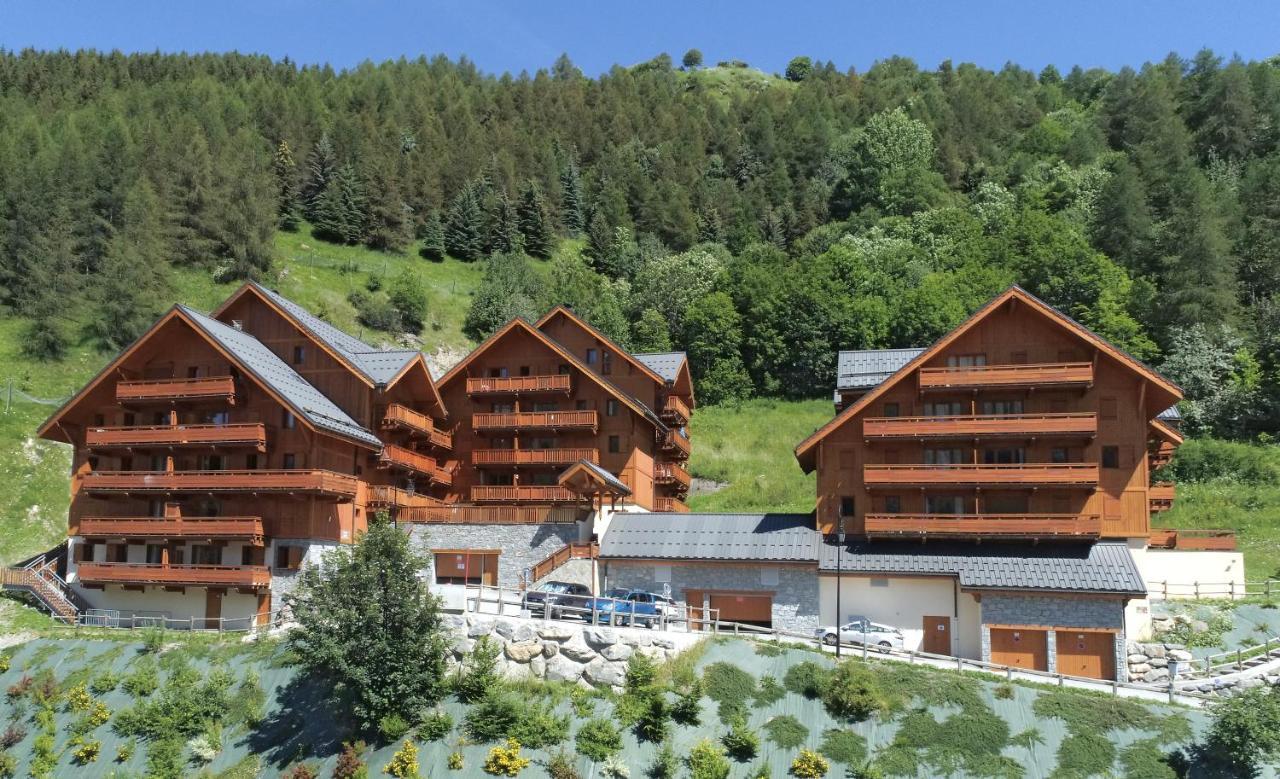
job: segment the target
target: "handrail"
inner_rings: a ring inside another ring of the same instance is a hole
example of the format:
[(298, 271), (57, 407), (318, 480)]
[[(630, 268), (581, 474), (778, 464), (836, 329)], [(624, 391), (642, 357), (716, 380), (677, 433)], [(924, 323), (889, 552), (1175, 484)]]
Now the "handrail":
[(672, 429), (665, 430), (655, 429), (655, 441), (662, 449), (667, 450), (674, 449), (685, 455), (689, 454), (691, 449), (691, 445), (687, 437), (681, 434), (678, 430)]
[(429, 416), (398, 403), (392, 403), (387, 408), (383, 417), (382, 425), (385, 429), (400, 426), (408, 428), (412, 431), (425, 435), (431, 444), (447, 449), (452, 449), (452, 436), (436, 428), (433, 420)]
[(688, 513), (690, 510), (687, 504), (677, 498), (666, 496), (660, 496), (654, 498), (654, 512), (682, 513)]
[(475, 430), (494, 429), (544, 428), (596, 428), (598, 419), (596, 410), (570, 410), (564, 411), (520, 412), (489, 412), (477, 413), (472, 416), (472, 425)]
[(232, 397), (236, 394), (234, 377), (228, 375), (203, 377), (138, 380), (120, 380), (116, 386), (116, 398), (128, 400), (167, 400), (189, 398), (200, 398), (225, 396)]
[(581, 500), (580, 496), (572, 491), (562, 487), (551, 485), (516, 486), (512, 485), (477, 485), (471, 487), (471, 500), (478, 502), (510, 501), (529, 502), (571, 502)]
[(446, 468), (441, 467), (434, 458), (406, 448), (391, 444), (385, 444), (379, 456), (379, 467), (399, 467), (414, 471), (428, 476), (433, 480), (441, 484), (448, 485), (452, 484), (453, 476), (452, 472)]
[(86, 581), (165, 583), (225, 584), (239, 586), (265, 587), (270, 585), (271, 576), (270, 569), (265, 565), (238, 565), (149, 563), (90, 562), (79, 562), (76, 569), (77, 577)]
[(870, 513), (864, 516), (865, 530), (868, 534), (903, 535), (967, 535), (974, 534), (1017, 537), (1098, 536), (1102, 530), (1101, 517), (1095, 514), (1046, 513), (1042, 514), (1023, 513), (985, 514)]
[(260, 422), (239, 422), (220, 424), (188, 424), (132, 426), (91, 426), (86, 431), (86, 445), (90, 447), (100, 446), (154, 443), (168, 445), (244, 442), (264, 446), (266, 442), (265, 426)]
[(691, 412), (687, 404), (678, 396), (673, 394), (668, 394), (662, 403), (661, 416), (677, 419), (683, 423), (687, 423), (691, 417)]
[(210, 537), (235, 537), (260, 538), (264, 535), (262, 518), (255, 516), (214, 516), (130, 517), (93, 516), (81, 518), (79, 525), (79, 536), (160, 537), (194, 535)]
[(550, 448), (546, 449), (472, 449), (472, 461), (474, 465), (516, 465), (569, 464), (584, 460), (594, 463), (599, 463), (599, 450), (594, 448)]
[(691, 482), (691, 476), (689, 472), (678, 463), (670, 462), (657, 462), (654, 466), (654, 477), (655, 481), (673, 481), (688, 486)]
[(572, 377), (568, 374), (547, 374), (543, 375), (468, 378), (466, 384), (466, 393), (471, 394), (498, 394), (528, 392), (559, 392), (568, 393), (571, 389)]
[(1097, 429), (1096, 413), (1055, 412), (1051, 413), (991, 414), (977, 414), (925, 416), (869, 417), (863, 421), (864, 436), (900, 436), (957, 435), (970, 433), (996, 435), (1047, 434), (1094, 435)]
[(1050, 483), (1092, 484), (1098, 481), (1098, 463), (1052, 463), (990, 464), (867, 464), (863, 466), (864, 482), (871, 484), (893, 484), (914, 483), (926, 478), (930, 484), (951, 484), (981, 481), (996, 483), (1023, 484)]
[(148, 490), (177, 491), (188, 489), (200, 489), (242, 492), (267, 491), (315, 491), (354, 497), (359, 481), (353, 476), (323, 469), (250, 469), (245, 470), (173, 471), (91, 471), (81, 477), (87, 489), (105, 490), (110, 489), (144, 491)]

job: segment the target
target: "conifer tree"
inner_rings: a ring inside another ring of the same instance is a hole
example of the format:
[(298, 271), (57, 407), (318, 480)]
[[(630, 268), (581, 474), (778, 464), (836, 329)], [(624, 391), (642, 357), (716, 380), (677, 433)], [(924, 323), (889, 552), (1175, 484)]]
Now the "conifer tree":
[(553, 250), (553, 236), (548, 212), (542, 191), (534, 181), (526, 181), (522, 189), (518, 213), (519, 230), (524, 239), (524, 250), (533, 257), (548, 258)]
[(424, 258), (434, 261), (443, 260), (446, 252), (445, 245), (445, 234), (439, 211), (433, 209), (424, 223), (421, 232), (423, 244), (420, 253)]
[(597, 271), (602, 271), (605, 266), (611, 249), (613, 238), (613, 231), (603, 213), (597, 211), (592, 215), (587, 232), (587, 242), (583, 252), (585, 256), (591, 260), (593, 265)]
[(297, 230), (301, 217), (299, 211), (296, 164), (290, 147), (287, 141), (282, 139), (278, 144), (273, 161), (273, 166), (277, 187), (277, 211), (280, 229), (292, 232)]
[(571, 151), (563, 161), (560, 172), (561, 200), (561, 216), (566, 230), (570, 236), (575, 236), (582, 232), (585, 226), (581, 177), (575, 154)]
[(482, 207), (478, 184), (473, 181), (466, 184), (455, 196), (450, 205), (444, 227), (444, 241), (447, 252), (454, 257), (467, 261), (474, 261), (482, 257), (485, 244), (485, 215)]
[(313, 222), (317, 221), (317, 214), (320, 200), (328, 190), (331, 181), (337, 173), (339, 165), (334, 147), (328, 132), (324, 132), (313, 147), (308, 157), (307, 178), (303, 191), (304, 215)]
[(162, 311), (171, 295), (165, 261), (165, 245), (163, 239), (163, 216), (159, 201), (149, 183), (144, 179), (135, 184), (126, 197), (122, 227), (115, 236), (101, 271), (91, 290), (91, 298), (95, 306), (94, 317), (89, 326), (90, 334), (106, 348), (112, 351), (121, 350), (143, 333)]
[(242, 153), (228, 163), (222, 188), (227, 194), (219, 215), (218, 230), (220, 255), (229, 261), (220, 280), (262, 278), (269, 269), (272, 261), (272, 241), (277, 221), (274, 212), (274, 185), (267, 162), (268, 154), (266, 145), (255, 154), (254, 144), (247, 131), (237, 136)]
[(519, 228), (517, 214), (505, 190), (498, 190), (492, 198), (489, 222), (487, 254), (519, 252), (524, 242)]
[(72, 216), (65, 203), (54, 203), (45, 227), (31, 244), (29, 256), (19, 258), (28, 275), (28, 291), (20, 310), (30, 319), (23, 333), (22, 350), (30, 356), (42, 359), (62, 359), (70, 343), (66, 325), (69, 313), (68, 302), (77, 299), (81, 280), (75, 268), (78, 249)]
[(330, 179), (325, 191), (317, 201), (314, 211), (315, 232), (318, 237), (335, 242), (351, 244), (359, 243), (365, 235), (366, 209), (367, 204), (362, 183), (350, 164), (341, 166)]
[(208, 145), (203, 135), (194, 135), (179, 159), (175, 179), (171, 188), (173, 206), (170, 215), (173, 225), (174, 258), (178, 263), (189, 265), (208, 265), (215, 259), (217, 248), (217, 227), (216, 214), (220, 206), (218, 194), (214, 179), (213, 164)]

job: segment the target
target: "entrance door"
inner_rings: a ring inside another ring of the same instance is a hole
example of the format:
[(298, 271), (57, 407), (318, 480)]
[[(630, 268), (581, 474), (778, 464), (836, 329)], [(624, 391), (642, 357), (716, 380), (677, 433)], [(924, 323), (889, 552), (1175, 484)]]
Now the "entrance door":
[(1056, 630), (1057, 672), (1068, 675), (1109, 680), (1115, 679), (1114, 634), (1103, 632), (1083, 632), (1062, 628)]
[(1010, 628), (991, 628), (991, 662), (1023, 669), (1047, 671), (1047, 631), (1040, 629)]
[(705, 591), (699, 590), (685, 590), (684, 594), (691, 630), (711, 629), (710, 624), (702, 622), (708, 615), (704, 613), (704, 601)]
[(951, 655), (952, 650), (951, 635), (951, 618), (944, 616), (923, 616), (923, 634), (922, 651), (933, 654), (942, 655)]
[(224, 591), (219, 589), (207, 589), (206, 593), (205, 616), (205, 629), (218, 629), (221, 616), (221, 608)]
[(772, 595), (757, 595), (742, 593), (711, 593), (709, 599), (710, 609), (718, 610), (719, 619), (724, 622), (735, 622), (768, 628), (772, 626)]

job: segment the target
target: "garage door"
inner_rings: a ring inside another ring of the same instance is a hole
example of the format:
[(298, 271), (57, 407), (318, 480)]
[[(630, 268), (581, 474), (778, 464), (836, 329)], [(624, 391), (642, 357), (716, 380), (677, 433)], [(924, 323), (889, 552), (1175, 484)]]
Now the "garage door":
[(499, 552), (484, 550), (434, 550), (435, 576), (436, 584), (481, 584), (493, 586), (497, 584), (497, 576)]
[(1064, 628), (1056, 628), (1057, 669), (1059, 673), (1068, 675), (1111, 680), (1115, 679), (1114, 634), (1106, 632), (1076, 631)]
[(1047, 631), (1040, 629), (1008, 628), (994, 628), (990, 629), (991, 639), (991, 662), (1031, 670), (1048, 671), (1047, 644)]
[(709, 597), (709, 605), (712, 610), (718, 610), (718, 616), (721, 621), (749, 624), (765, 627), (772, 627), (772, 595), (756, 595), (741, 593), (713, 593)]

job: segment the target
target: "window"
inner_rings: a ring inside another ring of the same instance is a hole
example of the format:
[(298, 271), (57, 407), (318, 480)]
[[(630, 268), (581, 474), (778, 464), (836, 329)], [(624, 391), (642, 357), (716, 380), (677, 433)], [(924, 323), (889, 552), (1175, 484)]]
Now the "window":
[(963, 496), (949, 495), (926, 495), (926, 514), (965, 514), (965, 500)]
[(1065, 463), (1069, 462), (1069, 454), (1067, 449), (1058, 447), (1051, 450), (1050, 462), (1057, 464)]
[(187, 369), (187, 378), (192, 379), (198, 378), (200, 374), (200, 370), (198, 366), (189, 366)]
[(196, 565), (220, 565), (222, 562), (221, 548), (214, 545), (191, 545), (191, 564)]
[(161, 499), (150, 499), (148, 506), (148, 516), (155, 517), (161, 517), (165, 516), (165, 501)]
[(608, 399), (606, 402), (606, 406), (605, 410), (606, 416), (612, 417), (617, 415), (618, 409), (618, 401), (614, 399)]
[(620, 436), (616, 435), (610, 435), (608, 438), (608, 449), (609, 453), (620, 453), (621, 449)]
[(497, 578), (499, 554), (495, 553), (469, 552), (435, 552), (434, 557), (434, 566), (435, 580), (437, 584), (497, 584)]
[(586, 350), (586, 362), (588, 365), (592, 365), (596, 364), (598, 354), (596, 349), (591, 348)]
[(124, 471), (129, 471), (133, 470), (133, 458), (130, 456), (121, 456), (120, 461), (119, 470)]
[(945, 401), (943, 402), (926, 402), (924, 405), (924, 416), (946, 416), (959, 415), (964, 413), (964, 404), (958, 401)]
[(305, 361), (305, 345), (294, 345), (292, 352), (292, 363), (295, 365), (302, 365)]
[(532, 410), (536, 412), (551, 412), (560, 410), (557, 402), (552, 401), (550, 402), (545, 401), (543, 402), (534, 402)]
[(245, 467), (248, 470), (257, 470), (259, 461), (257, 453), (251, 453), (246, 456)]
[(611, 352), (607, 350), (602, 350), (601, 357), (601, 374), (608, 375), (612, 373), (613, 356)]
[(1026, 462), (1026, 456), (1025, 449), (1018, 447), (1007, 447), (1009, 448), (989, 449), (983, 451), (983, 463), (990, 465), (1022, 464)]
[(958, 448), (948, 449), (938, 449), (930, 448), (924, 450), (924, 456), (925, 464), (934, 465), (950, 465), (963, 464), (965, 459), (963, 450)]
[(293, 453), (284, 453), (282, 456), (282, 468), (287, 469), (292, 469), (296, 468), (296, 455)]
[(580, 411), (583, 410), (589, 410), (589, 402), (584, 399), (579, 399), (575, 401), (575, 409)]
[(1119, 446), (1103, 446), (1101, 451), (1102, 457), (1102, 467), (1111, 469), (1120, 468)]
[(495, 402), (491, 404), (491, 413), (512, 413), (514, 410), (514, 405), (509, 402)]
[(982, 406), (982, 413), (985, 415), (1005, 415), (1020, 414), (1024, 413), (1024, 402), (1021, 400), (997, 400), (993, 401), (983, 401)]
[(283, 408), (282, 413), (282, 420), (281, 424), (284, 429), (296, 429), (296, 419), (292, 411)]
[(854, 516), (856, 508), (854, 496), (842, 496), (840, 499), (840, 515), (843, 517), (847, 517)]
[(896, 417), (900, 416), (900, 408), (899, 404), (895, 402), (896, 403), (884, 403), (883, 416), (888, 417)]
[(241, 555), (240, 564), (246, 566), (259, 566), (264, 564), (265, 550), (261, 547), (245, 546), (241, 548)]
[(869, 586), (880, 588), (887, 588), (891, 585), (889, 579), (885, 578), (871, 578), (869, 581)]
[(983, 366), (987, 364), (985, 354), (963, 354), (957, 355), (947, 356), (947, 367), (956, 368)]
[(531, 484), (539, 486), (555, 486), (558, 482), (558, 475), (553, 472), (539, 472), (532, 475)]
[(297, 546), (277, 546), (275, 549), (275, 558), (274, 567), (278, 569), (293, 570), (300, 568), (303, 549)]
[(163, 545), (157, 544), (147, 544), (145, 548), (145, 560), (147, 564), (157, 565), (164, 563), (164, 549)]
[(1104, 397), (1100, 399), (1099, 410), (1099, 416), (1103, 419), (1114, 420), (1118, 418), (1118, 402), (1116, 398), (1112, 397)]
[(508, 376), (508, 369), (505, 367), (494, 367), (489, 369), (488, 373), (490, 378), (504, 378)]
[(780, 579), (779, 569), (774, 566), (768, 566), (760, 569), (760, 582), (762, 586), (778, 586)]
[(672, 565), (655, 565), (653, 570), (654, 572), (654, 581), (659, 584), (672, 582)]
[(152, 419), (152, 424), (157, 426), (162, 425), (167, 425), (169, 422), (169, 416), (167, 412), (154, 412)]
[(230, 421), (230, 413), (227, 411), (219, 411), (215, 412), (212, 412), (205, 415), (205, 421), (207, 424), (220, 425), (227, 425)]
[(568, 364), (560, 364), (558, 367), (558, 373), (563, 375), (564, 374), (568, 374), (572, 371)]
[(1026, 514), (1029, 508), (1028, 496), (1025, 492), (1021, 494), (995, 494), (988, 496), (985, 500), (983, 508), (984, 513), (1001, 514)]
[(526, 377), (531, 375), (531, 370), (530, 366), (521, 366), (519, 369), (519, 376)]
[(1011, 364), (1026, 364), (1028, 360), (1027, 352), (1023, 351), (1016, 351), (1011, 354), (1011, 358), (1010, 360)]
[(105, 425), (105, 416), (102, 414), (95, 414), (93, 419), (94, 419), (93, 425), (96, 427), (101, 427)]
[(900, 513), (901, 507), (900, 496), (892, 495), (884, 496), (884, 509), (886, 513)]
[(536, 450), (547, 450), (556, 448), (556, 439), (551, 437), (536, 437), (531, 440), (529, 448)]
[(220, 455), (201, 455), (198, 462), (198, 470), (207, 471), (217, 471), (224, 469), (224, 458)]
[(123, 415), (123, 426), (134, 426), (136, 419), (135, 414), (130, 412)]

